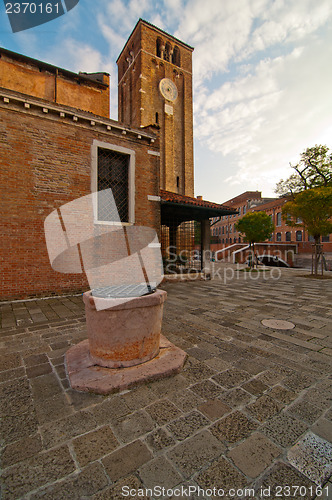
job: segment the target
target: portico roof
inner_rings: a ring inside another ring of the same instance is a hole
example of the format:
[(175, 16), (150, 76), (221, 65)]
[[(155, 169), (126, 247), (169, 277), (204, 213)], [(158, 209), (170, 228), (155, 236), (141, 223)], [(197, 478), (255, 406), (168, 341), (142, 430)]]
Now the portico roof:
[(226, 215), (237, 214), (236, 210), (226, 206), (205, 200), (163, 190), (160, 191), (161, 203), (161, 211), (162, 223), (165, 223), (163, 221), (172, 219), (179, 223), (192, 220), (202, 221), (214, 217), (220, 217)]

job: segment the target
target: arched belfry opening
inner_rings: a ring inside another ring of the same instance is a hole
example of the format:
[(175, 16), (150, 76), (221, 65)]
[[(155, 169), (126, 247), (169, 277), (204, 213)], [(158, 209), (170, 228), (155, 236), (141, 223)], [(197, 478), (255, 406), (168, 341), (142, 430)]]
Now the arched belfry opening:
[(163, 41), (158, 37), (156, 41), (156, 53), (157, 57), (162, 58), (163, 46)]
[(172, 63), (177, 66), (180, 66), (180, 51), (178, 47), (176, 46), (175, 45), (173, 52), (172, 59)]
[(169, 42), (167, 42), (165, 46), (164, 56), (164, 60), (171, 62), (171, 56), (172, 50), (171, 46)]

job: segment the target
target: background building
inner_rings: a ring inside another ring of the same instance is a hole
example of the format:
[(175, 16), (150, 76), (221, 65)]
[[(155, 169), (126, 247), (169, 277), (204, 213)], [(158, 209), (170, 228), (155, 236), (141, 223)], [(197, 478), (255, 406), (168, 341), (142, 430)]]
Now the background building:
[[(228, 215), (212, 219), (210, 228), (211, 238), (211, 249), (215, 252), (223, 248), (233, 245), (229, 252), (239, 249), (235, 245), (244, 243), (243, 239), (235, 226), (237, 221), (250, 211), (263, 211), (270, 216), (275, 227), (275, 230), (269, 239), (264, 243), (269, 243), (269, 252), (286, 252), (292, 245), (296, 250), (296, 257), (289, 263), (299, 265), (308, 265), (308, 262), (311, 258), (312, 247), (314, 240), (302, 226), (296, 227), (288, 226), (282, 218), (282, 207), (287, 202), (286, 198), (262, 198), (261, 192), (257, 191), (251, 192), (248, 191), (226, 202), (226, 205), (237, 210), (237, 214)], [(327, 254), (327, 258), (331, 260), (332, 254), (332, 235), (327, 235), (322, 237), (323, 252)], [(296, 221), (301, 225), (301, 220)], [(225, 256), (230, 255), (226, 251)]]

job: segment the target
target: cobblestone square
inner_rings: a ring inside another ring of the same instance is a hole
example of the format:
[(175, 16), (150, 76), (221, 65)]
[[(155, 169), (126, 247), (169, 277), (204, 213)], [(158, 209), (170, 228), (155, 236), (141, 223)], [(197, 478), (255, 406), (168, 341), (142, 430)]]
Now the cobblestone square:
[[(78, 296), (1, 304), (0, 355), (2, 499), (104, 499), (123, 498), (123, 488), (150, 490), (142, 498), (153, 500), (160, 498), (152, 488), (159, 486), (172, 491), (178, 488), (224, 488), (226, 498), (261, 498), (262, 488), (271, 488), (270, 498), (275, 498), (275, 487), (291, 483), (305, 488), (305, 495), (297, 498), (316, 499), (317, 486), (325, 487), (324, 495), (332, 495), (332, 485), (327, 475), (330, 470), (331, 411), (332, 313), (332, 280), (309, 280), (303, 276), (305, 271), (285, 269), (278, 280), (266, 274), (252, 280), (244, 273), (235, 274), (232, 280), (195, 281), (162, 284), (167, 293), (162, 331), (163, 335), (189, 354), (181, 374), (108, 396), (73, 391), (69, 386), (64, 359), (66, 349), (87, 338), (82, 298)], [(263, 318), (294, 322), (295, 328), (283, 331), (263, 326)], [(318, 454), (311, 460), (313, 443), (319, 443), (320, 450), (330, 450), (324, 458)], [(231, 487), (243, 492), (242, 496), (227, 496)], [(190, 498), (213, 498), (209, 495), (198, 496), (192, 489)], [(319, 473), (319, 459), (323, 462), (324, 472)], [(253, 489), (256, 496), (248, 496), (247, 488)]]

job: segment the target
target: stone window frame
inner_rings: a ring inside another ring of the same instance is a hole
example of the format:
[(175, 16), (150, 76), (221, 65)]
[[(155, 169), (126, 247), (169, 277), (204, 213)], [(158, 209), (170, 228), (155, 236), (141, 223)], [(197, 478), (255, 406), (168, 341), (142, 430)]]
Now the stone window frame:
[(128, 222), (120, 222), (102, 221), (97, 219), (93, 222), (97, 224), (110, 225), (133, 225), (135, 222), (135, 151), (125, 147), (110, 143), (97, 140), (94, 140), (91, 147), (91, 192), (98, 192), (98, 149), (105, 149), (127, 155), (129, 156), (128, 175)]

